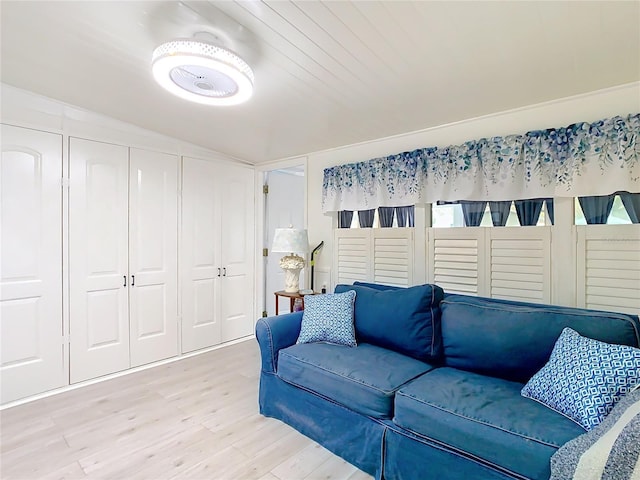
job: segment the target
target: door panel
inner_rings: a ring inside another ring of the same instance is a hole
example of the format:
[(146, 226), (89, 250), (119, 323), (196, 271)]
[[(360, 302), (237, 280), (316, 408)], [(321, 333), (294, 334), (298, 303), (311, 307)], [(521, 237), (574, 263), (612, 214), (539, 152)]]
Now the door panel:
[(127, 339), (122, 338), (123, 333), (118, 324), (112, 320), (118, 317), (120, 313), (118, 309), (120, 305), (121, 288), (110, 289), (106, 288), (86, 293), (87, 307), (87, 317), (93, 320), (87, 324), (87, 345), (89, 349), (102, 348), (109, 346), (116, 346)]
[(253, 310), (254, 298), (253, 270), (255, 245), (254, 231), (254, 174), (252, 170), (239, 167), (228, 167), (221, 189), (221, 239), (223, 275), (222, 279), (221, 326), (221, 337), (223, 342), (252, 334), (254, 326), (254, 314)]
[(219, 174), (219, 166), (210, 162), (183, 157), (182, 220), (181, 276), (182, 280), (182, 348), (183, 353), (221, 343), (220, 323), (218, 318), (219, 290), (221, 274), (219, 218), (220, 212), (218, 198), (216, 174)]
[(0, 238), (1, 251), (0, 294), (0, 380), (2, 385), (0, 402), (4, 403), (62, 386), (69, 382), (64, 370), (62, 308), (62, 137), (58, 135), (17, 127), (2, 125), (2, 152), (0, 164), (1, 233)]
[(130, 219), (129, 270), (131, 277), (130, 289), (131, 365), (136, 366), (178, 355), (177, 282), (177, 236), (178, 160), (177, 156), (131, 148), (130, 153)]
[(128, 253), (128, 151), (126, 147), (80, 139), (71, 138), (69, 147), (70, 165), (69, 210), (70, 266), (70, 370), (72, 383), (123, 370), (129, 367), (129, 342), (128, 289), (125, 285)]
[(144, 306), (145, 309), (144, 314), (139, 316), (137, 338), (144, 339), (168, 334), (167, 328), (171, 322), (167, 322), (166, 304), (168, 295), (166, 285), (151, 284), (151, 285), (135, 286), (135, 293), (138, 300), (138, 305)]
[[(211, 295), (215, 288), (216, 279), (205, 279), (201, 280), (193, 280), (193, 326), (199, 328), (216, 323), (217, 319), (215, 313), (216, 304), (214, 302), (214, 295)], [(214, 340), (215, 343), (220, 343), (219, 331)]]
[(247, 293), (250, 289), (248, 284), (250, 279), (245, 275), (236, 274), (223, 279), (224, 300), (221, 305), (222, 313), (222, 341), (227, 341), (243, 337), (253, 333), (253, 317), (250, 313), (253, 299)]

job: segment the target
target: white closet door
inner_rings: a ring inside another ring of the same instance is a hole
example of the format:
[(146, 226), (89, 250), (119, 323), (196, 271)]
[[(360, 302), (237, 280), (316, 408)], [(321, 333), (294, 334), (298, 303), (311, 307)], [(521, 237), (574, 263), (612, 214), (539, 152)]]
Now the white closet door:
[(71, 138), (69, 147), (70, 163), (69, 211), (70, 265), (70, 362), (71, 382), (77, 382), (129, 368), (129, 342), (128, 289), (125, 285), (128, 253), (128, 147)]
[(131, 148), (130, 153), (130, 227), (129, 256), (130, 290), (130, 337), (131, 367), (178, 355), (177, 293), (177, 237), (178, 157), (170, 155)]
[(2, 125), (2, 152), (0, 164), (1, 236), (0, 322), (1, 330), (0, 369), (1, 395), (0, 402), (4, 403), (62, 386), (68, 382), (64, 369), (63, 350), (62, 296), (62, 137), (58, 135), (10, 126)]
[(188, 352), (221, 343), (221, 333), (219, 317), (219, 288), (221, 281), (220, 240), (220, 220), (219, 193), (217, 187), (217, 178), (220, 174), (220, 166), (206, 161), (183, 157), (182, 184), (182, 233), (181, 256), (182, 322), (182, 352)]
[(255, 246), (254, 229), (254, 174), (252, 170), (240, 167), (228, 167), (221, 186), (221, 206), (222, 264), (223, 270), (221, 304), (221, 328), (222, 342), (253, 334), (254, 325), (254, 278), (253, 271)]

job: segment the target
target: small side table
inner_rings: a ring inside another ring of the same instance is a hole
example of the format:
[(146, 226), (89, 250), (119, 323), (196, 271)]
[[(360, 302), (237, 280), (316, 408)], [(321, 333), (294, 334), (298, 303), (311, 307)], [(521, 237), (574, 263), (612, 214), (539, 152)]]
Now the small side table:
[(290, 299), (290, 311), (293, 312), (294, 305), (295, 299), (299, 298), (302, 299), (302, 305), (304, 309), (304, 296), (309, 295), (315, 295), (319, 292), (315, 292), (308, 294), (302, 294), (299, 292), (294, 292), (278, 291), (274, 292), (275, 298), (275, 314), (278, 315), (279, 313), (279, 297), (286, 297)]

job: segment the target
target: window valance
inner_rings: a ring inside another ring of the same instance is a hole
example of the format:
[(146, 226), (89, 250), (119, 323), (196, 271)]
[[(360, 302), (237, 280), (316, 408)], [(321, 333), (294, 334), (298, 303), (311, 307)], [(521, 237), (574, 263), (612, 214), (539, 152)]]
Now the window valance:
[(440, 201), (477, 200), (497, 201), (538, 198), (606, 195), (616, 191), (640, 192), (640, 114), (632, 114), (625, 117), (618, 116), (592, 123), (577, 123), (567, 127), (529, 132), (525, 134), (480, 139), (446, 147), (429, 147), (357, 163), (341, 165), (325, 169), (323, 183), (323, 211), (364, 210), (383, 206), (392, 207)]

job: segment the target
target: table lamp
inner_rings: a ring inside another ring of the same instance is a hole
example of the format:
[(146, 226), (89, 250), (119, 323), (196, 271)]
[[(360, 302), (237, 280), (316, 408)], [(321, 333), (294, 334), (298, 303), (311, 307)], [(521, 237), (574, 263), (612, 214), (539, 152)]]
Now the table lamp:
[(290, 228), (276, 228), (275, 232), (271, 252), (290, 253), (281, 258), (279, 265), (284, 270), (285, 278), (285, 292), (294, 293), (299, 291), (299, 275), (305, 264), (304, 258), (295, 253), (306, 253), (308, 249), (308, 238), (306, 230)]

